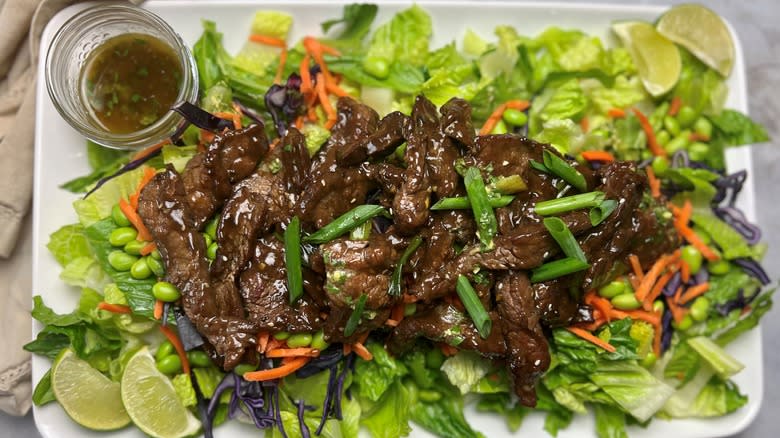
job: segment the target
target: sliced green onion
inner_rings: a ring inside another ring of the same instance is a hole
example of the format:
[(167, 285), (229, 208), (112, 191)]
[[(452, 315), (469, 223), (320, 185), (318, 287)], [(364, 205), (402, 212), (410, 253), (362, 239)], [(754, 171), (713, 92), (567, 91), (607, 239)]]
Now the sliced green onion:
[(566, 258), (546, 263), (540, 266), (532, 271), (531, 282), (534, 283), (542, 282), (564, 276), (572, 273), (581, 271), (590, 268), (589, 264), (575, 258), (568, 257)]
[(490, 317), (479, 299), (474, 289), (471, 285), (467, 277), (463, 275), (459, 275), (457, 280), (456, 291), (479, 333), (484, 340), (489, 337), (492, 327), (492, 321)]
[(549, 150), (545, 149), (543, 152), (543, 160), (545, 167), (549, 169), (550, 172), (558, 176), (581, 192), (585, 192), (587, 189), (587, 184), (583, 175), (564, 159), (558, 156)]
[(292, 219), (284, 232), (285, 260), (287, 275), (289, 298), (290, 304), (294, 304), (303, 294), (303, 285), (301, 261), (300, 234), (300, 219), (295, 215)]
[(422, 236), (415, 236), (407, 247), (396, 264), (391, 278), (391, 282), (387, 293), (392, 296), (401, 296), (401, 283), (403, 266), (422, 243)]
[(369, 239), (372, 227), (372, 223), (369, 221), (367, 221), (355, 228), (350, 232), (350, 239), (353, 240), (364, 241)]
[[(444, 210), (467, 209), (472, 208), (468, 197), (451, 197), (449, 198), (442, 198), (429, 208), (432, 210)], [(489, 205), (494, 208), (504, 207), (510, 204), (514, 198), (514, 196), (500, 196), (498, 197), (489, 197)]]
[(493, 248), (493, 237), (496, 233), (498, 227), (495, 215), (489, 201), (489, 197), (479, 169), (475, 167), (470, 167), (466, 172), (464, 179), (466, 189), (477, 226), (477, 233), (482, 245), (482, 250), (488, 250)]
[(355, 332), (362, 316), (368, 296), (366, 294), (362, 294), (359, 298), (352, 313), (349, 318), (345, 326), (344, 331), (344, 336), (351, 336)]
[(527, 185), (520, 175), (516, 174), (511, 176), (501, 177), (497, 178), (494, 184), (496, 191), (504, 195), (514, 194), (528, 189)]
[(583, 262), (587, 263), (587, 260), (580, 246), (567, 226), (559, 217), (550, 217), (544, 219), (543, 223), (552, 236), (561, 248), (563, 252), (567, 257), (574, 258)]
[(539, 162), (535, 160), (530, 160), (530, 166), (534, 169), (541, 172), (546, 173), (551, 173), (550, 170), (544, 164)]
[(378, 205), (361, 205), (342, 215), (324, 227), (312, 234), (303, 238), (303, 242), (317, 244), (325, 243), (335, 239), (361, 225), (371, 218), (380, 215), (385, 215), (389, 217), (389, 214), (385, 208)]
[(536, 203), (534, 211), (539, 215), (544, 216), (550, 216), (584, 208), (590, 208), (598, 206), (604, 199), (604, 193), (599, 191), (591, 192), (569, 196)]
[(598, 225), (608, 218), (613, 212), (616, 208), (618, 204), (617, 201), (608, 199), (602, 202), (598, 205), (590, 209), (589, 215), (591, 223), (594, 227)]

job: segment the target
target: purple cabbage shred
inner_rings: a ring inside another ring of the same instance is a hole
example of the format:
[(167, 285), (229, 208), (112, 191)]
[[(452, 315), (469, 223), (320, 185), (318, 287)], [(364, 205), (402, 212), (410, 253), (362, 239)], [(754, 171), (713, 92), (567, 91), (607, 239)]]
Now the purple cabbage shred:
[(280, 137), (285, 135), (287, 131), (287, 126), (304, 111), (304, 100), (300, 88), (302, 81), (299, 75), (294, 73), (289, 76), (285, 85), (273, 84), (266, 93), (264, 99), (265, 105), (272, 117), (277, 132)]
[(303, 400), (299, 400), (297, 403), (297, 415), (301, 432), (301, 436), (304, 438), (310, 438), (310, 432), (308, 427), (305, 422), (304, 417), (305, 409), (306, 407)]
[(741, 268), (748, 274), (753, 277), (759, 280), (759, 281), (764, 287), (772, 282), (766, 272), (758, 262), (752, 259), (746, 258), (740, 258), (732, 260), (732, 262), (737, 265)]
[(664, 287), (662, 292), (664, 296), (668, 297), (672, 297), (680, 286), (682, 282), (681, 279), (681, 275), (678, 270), (670, 279), (668, 283)]
[(712, 209), (714, 214), (719, 218), (728, 224), (737, 231), (740, 235), (744, 237), (747, 242), (752, 245), (756, 244), (760, 241), (762, 233), (758, 226), (749, 222), (742, 212), (734, 207), (729, 206), (725, 207), (713, 207)]
[(672, 314), (670, 310), (666, 309), (663, 314), (662, 319), (662, 326), (661, 349), (662, 354), (670, 348), (672, 339), (673, 331), (672, 322), (673, 318)]
[(713, 185), (718, 189), (712, 201), (715, 206), (719, 204), (728, 198), (727, 204), (729, 207), (733, 207), (736, 201), (738, 194), (740, 193), (747, 178), (747, 170), (742, 170), (720, 178), (713, 182)]
[(177, 104), (171, 109), (180, 114), (189, 122), (199, 128), (207, 130), (216, 133), (221, 133), (225, 128), (232, 129), (234, 128), (232, 120), (228, 120), (217, 117), (197, 106), (185, 101)]

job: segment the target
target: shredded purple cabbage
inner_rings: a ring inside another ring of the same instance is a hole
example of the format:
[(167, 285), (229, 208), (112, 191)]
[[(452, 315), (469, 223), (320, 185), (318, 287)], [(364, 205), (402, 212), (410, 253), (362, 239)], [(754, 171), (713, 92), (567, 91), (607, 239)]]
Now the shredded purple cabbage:
[(161, 321), (161, 325), (165, 327), (166, 326), (168, 325), (168, 319), (171, 306), (171, 302), (165, 302), (163, 305), (163, 309)]
[(273, 394), (275, 416), (277, 423), (278, 428), (283, 438), (287, 438), (287, 434), (286, 434), (281, 416), (281, 413), (279, 399), (279, 390), (276, 386), (270, 389)]
[(160, 155), (162, 149), (159, 149), (141, 158), (129, 162), (120, 168), (118, 171), (111, 175), (104, 177), (97, 181), (94, 187), (84, 195), (84, 199), (85, 199), (107, 182), (116, 177), (139, 167), (156, 156)]
[(668, 283), (664, 286), (663, 291), (664, 296), (668, 297), (672, 297), (680, 286), (682, 282), (681, 279), (681, 275), (679, 271), (676, 271), (670, 279)]
[(304, 100), (300, 88), (302, 81), (299, 75), (294, 73), (289, 76), (285, 85), (274, 84), (269, 89), (265, 95), (264, 101), (266, 108), (271, 115), (278, 134), (281, 137), (286, 134), (288, 124), (303, 112), (304, 108)]
[(328, 369), (331, 369), (341, 361), (343, 357), (343, 348), (339, 345), (332, 345), (321, 352), (320, 355), (309, 362), (303, 367), (296, 372), (296, 377), (301, 378), (307, 378)]
[(742, 170), (720, 178), (713, 182), (713, 185), (718, 189), (712, 201), (714, 205), (718, 205), (728, 197), (727, 206), (733, 207), (739, 194), (740, 193), (747, 178), (747, 170)]
[(256, 123), (262, 125), (264, 124), (260, 115), (252, 109), (242, 103), (238, 100), (233, 100), (233, 103), (241, 110), (242, 114), (250, 119)]
[(305, 408), (306, 407), (303, 400), (299, 400), (297, 403), (297, 414), (302, 438), (310, 438), (310, 432), (308, 427), (305, 422), (304, 418)]
[(334, 366), (329, 369), (330, 374), (328, 382), (327, 387), (325, 398), (323, 404), (323, 410), (319, 425), (315, 433), (316, 435), (320, 435), (329, 415), (329, 408), (331, 400), (333, 396), (333, 389), (336, 384), (337, 371), (337, 367)]
[(771, 283), (771, 281), (768, 275), (761, 265), (756, 261), (752, 259), (748, 258), (738, 258), (731, 261), (735, 264), (741, 267), (746, 273), (759, 280), (762, 285), (765, 286)]
[(674, 153), (671, 160), (671, 166), (675, 168), (690, 167), (690, 159), (688, 154), (686, 150), (682, 149), (675, 152)]
[(707, 269), (701, 268), (696, 274), (691, 277), (690, 284), (691, 286), (701, 284), (707, 282), (709, 279), (709, 273)]
[(183, 116), (186, 120), (199, 128), (207, 130), (216, 133), (220, 133), (226, 128), (230, 129), (234, 128), (232, 120), (228, 120), (217, 117), (195, 105), (185, 101), (183, 101), (172, 107), (172, 109)]
[(662, 354), (670, 348), (672, 339), (673, 331), (672, 323), (673, 317), (671, 312), (668, 308), (663, 312), (662, 321), (661, 351)]
[(174, 310), (174, 314), (180, 339), (186, 351), (189, 351), (202, 346), (204, 343), (203, 339), (192, 323), (181, 308), (175, 307)]
[(729, 206), (725, 207), (713, 207), (712, 210), (715, 215), (722, 220), (727, 223), (746, 239), (747, 243), (752, 245), (756, 244), (760, 241), (762, 233), (758, 226), (751, 224), (740, 210), (734, 207)]
[(189, 126), (190, 122), (184, 119), (177, 127), (173, 134), (171, 134), (170, 139), (172, 143), (178, 146), (182, 146), (184, 143), (180, 143), (181, 137)]

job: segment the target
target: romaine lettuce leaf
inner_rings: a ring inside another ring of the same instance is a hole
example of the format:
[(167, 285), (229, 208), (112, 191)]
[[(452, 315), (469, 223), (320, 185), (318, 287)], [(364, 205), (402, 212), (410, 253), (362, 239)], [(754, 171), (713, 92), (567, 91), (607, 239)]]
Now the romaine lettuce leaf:
[(252, 33), (271, 37), (286, 40), (293, 21), (292, 16), (286, 13), (278, 11), (257, 11), (252, 21), (251, 28)]
[(704, 214), (695, 212), (691, 219), (695, 225), (703, 229), (712, 238), (715, 243), (721, 250), (723, 257), (727, 260), (732, 260), (736, 258), (748, 258), (753, 255), (753, 251), (742, 236), (731, 226), (712, 214)]
[(694, 109), (697, 114), (718, 114), (723, 107), (728, 91), (726, 84), (720, 74), (703, 64), (686, 50), (679, 46), (682, 63), (682, 69), (677, 83), (671, 94), (678, 97), (688, 106)]
[(640, 102), (646, 98), (647, 94), (640, 80), (637, 76), (628, 77), (620, 75), (616, 78), (612, 87), (608, 87), (597, 81), (592, 81), (592, 86), (584, 89), (586, 94), (592, 103), (598, 114), (606, 114), (611, 108), (628, 108)]
[(725, 380), (729, 378), (744, 369), (744, 365), (738, 361), (710, 339), (704, 336), (698, 336), (686, 340), (689, 346), (698, 353), (701, 357), (715, 372), (718, 376)]
[(372, 342), (366, 346), (373, 355), (373, 360), (369, 361), (357, 360), (354, 376), (354, 383), (357, 387), (357, 392), (359, 396), (367, 399), (373, 402), (377, 402), (390, 387), (401, 377), (408, 374), (408, 370), (404, 364), (390, 355), (380, 343)]
[(657, 379), (644, 368), (640, 366), (634, 361), (599, 361), (598, 368), (588, 377), (602, 389), (623, 409), (641, 422), (646, 421), (661, 409), (674, 392), (673, 388)]
[(423, 65), (427, 59), (429, 39), (432, 33), (432, 26), (430, 16), (419, 6), (415, 5), (398, 13), (389, 22), (384, 24), (377, 29), (372, 37), (371, 42), (361, 64), (363, 69), (370, 75), (380, 79), (387, 78), (390, 72), (390, 68), (395, 64), (404, 64), (419, 67)]
[[(361, 418), (360, 424), (368, 429), (372, 436), (378, 438), (395, 438), (408, 435), (411, 430), (409, 423), (411, 404), (411, 395), (409, 391), (400, 380), (394, 380), (376, 403), (368, 402), (365, 407), (361, 402), (361, 407), (364, 411)], [(360, 380), (360, 372), (356, 370), (355, 377)]]
[(197, 397), (189, 374), (177, 374), (171, 381), (179, 400), (185, 407), (189, 407), (197, 405)]
[(137, 190), (138, 185), (141, 180), (144, 171), (143, 166), (115, 177), (107, 182), (88, 196), (87, 198), (74, 201), (73, 206), (76, 211), (80, 222), (84, 227), (88, 227), (100, 220), (109, 217), (113, 206), (117, 204), (120, 199), (126, 199)]
[(625, 430), (625, 414), (620, 410), (601, 404), (595, 404), (594, 409), (596, 425), (596, 433), (599, 438), (628, 438), (628, 435)]
[(446, 375), (450, 383), (459, 389), (461, 394), (465, 394), (471, 391), (478, 381), (484, 377), (491, 371), (492, 365), (477, 353), (469, 351), (460, 351), (455, 355), (447, 358), (441, 367), (441, 371)]
[(60, 273), (59, 278), (68, 285), (85, 288), (98, 289), (102, 289), (109, 279), (97, 261), (93, 256), (83, 256), (74, 258), (68, 262)]
[(486, 394), (480, 397), (479, 401), (477, 402), (476, 409), (481, 412), (493, 412), (498, 414), (505, 418), (509, 430), (514, 433), (520, 428), (525, 417), (531, 410), (517, 402), (513, 402), (509, 394), (505, 393), (496, 393)]
[(189, 161), (197, 152), (197, 146), (172, 146), (168, 145), (163, 147), (161, 152), (164, 163), (173, 165), (177, 172), (182, 172)]
[(769, 141), (769, 137), (765, 129), (760, 125), (753, 121), (747, 116), (735, 110), (726, 109), (716, 115), (710, 115), (709, 118), (715, 128), (715, 132), (712, 140), (716, 142), (721, 142), (726, 146), (734, 146), (759, 143)]
[(465, 438), (484, 437), (481, 433), (476, 432), (468, 423), (463, 414), (463, 399), (454, 388), (442, 385), (437, 389), (445, 393), (438, 401), (426, 402), (418, 399), (410, 409), (411, 420), (438, 436), (456, 438)]
[(47, 244), (47, 248), (55, 258), (61, 266), (66, 266), (72, 260), (79, 257), (87, 257), (91, 256), (91, 251), (88, 242), (84, 233), (84, 227), (79, 224), (71, 224), (62, 227), (50, 235), (49, 241)]

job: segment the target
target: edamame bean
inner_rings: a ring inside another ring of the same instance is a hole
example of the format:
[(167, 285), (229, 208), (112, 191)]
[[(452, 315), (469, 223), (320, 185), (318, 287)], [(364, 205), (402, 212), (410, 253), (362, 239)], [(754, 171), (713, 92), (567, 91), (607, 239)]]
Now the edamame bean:
[(125, 244), (124, 251), (132, 255), (139, 256), (142, 248), (148, 244), (148, 242), (140, 241), (133, 239)]
[(150, 256), (145, 259), (148, 266), (153, 274), (157, 277), (163, 277), (165, 274), (165, 270), (162, 262)]
[(274, 339), (279, 340), (284, 340), (288, 339), (291, 335), (290, 333), (285, 331), (280, 331), (282, 332), (278, 332), (273, 335)]
[(157, 260), (161, 260), (161, 255), (158, 249), (154, 249), (151, 253), (150, 256), (155, 259)]
[(669, 132), (665, 130), (661, 130), (656, 133), (656, 141), (659, 145), (663, 146), (667, 145), (671, 138), (671, 136)]
[(691, 314), (686, 314), (684, 318), (681, 320), (679, 324), (675, 322), (673, 325), (676, 329), (683, 331), (685, 331), (692, 327), (694, 321), (690, 315)]
[(198, 350), (194, 350), (187, 352), (188, 361), (195, 367), (208, 367), (211, 365), (211, 361), (208, 355), (204, 351)]
[(693, 130), (698, 134), (705, 137), (710, 138), (712, 134), (713, 127), (710, 121), (705, 117), (699, 117), (695, 122), (693, 126)]
[(312, 335), (309, 333), (297, 333), (291, 335), (287, 340), (288, 347), (293, 348), (308, 347), (311, 343), (312, 339)]
[(365, 58), (363, 64), (363, 68), (371, 75), (380, 79), (386, 78), (389, 74), (389, 63), (385, 60), (379, 57), (372, 57), (374, 56)]
[(218, 220), (219, 219), (215, 218), (210, 221), (207, 224), (205, 231), (212, 239), (215, 239), (216, 237), (217, 228), (218, 224)]
[(312, 348), (316, 349), (321, 351), (327, 349), (329, 345), (324, 339), (324, 333), (321, 329), (320, 331), (316, 332), (312, 338), (311, 345)]
[(679, 110), (676, 117), (679, 124), (681, 128), (685, 128), (689, 126), (694, 122), (697, 117), (696, 111), (692, 108), (690, 106), (684, 105)]
[(656, 176), (662, 176), (666, 173), (670, 166), (670, 162), (667, 158), (662, 156), (657, 156), (659, 157), (655, 157), (652, 163), (652, 169)]
[(689, 139), (687, 135), (683, 135), (681, 134), (671, 139), (664, 147), (665, 151), (670, 154), (686, 148), (689, 143)]
[(641, 304), (633, 293), (623, 293), (612, 298), (611, 302), (614, 307), (620, 310), (635, 310), (639, 308)]
[(140, 280), (148, 278), (151, 274), (151, 270), (148, 265), (145, 258), (140, 258), (131, 266), (130, 271), (130, 275), (134, 278)]
[(665, 309), (665, 305), (663, 301), (661, 300), (657, 300), (653, 302), (653, 311), (657, 313), (662, 313)]
[(510, 125), (515, 126), (523, 126), (527, 123), (528, 119), (527, 115), (522, 111), (511, 108), (505, 110), (502, 117), (505, 122)]
[(427, 351), (425, 356), (426, 366), (432, 369), (440, 369), (446, 359), (444, 355), (439, 348), (434, 348)]
[(681, 252), (680, 256), (683, 261), (688, 265), (690, 273), (695, 274), (700, 270), (703, 261), (703, 257), (700, 251), (696, 248), (691, 245), (686, 245), (681, 248)]
[(678, 121), (674, 118), (670, 116), (664, 116), (663, 123), (664, 127), (672, 136), (676, 136), (680, 134), (680, 125)]
[(208, 247), (213, 241), (213, 239), (206, 233), (202, 233), (203, 236), (205, 241), (205, 246)]
[(421, 389), (418, 394), (418, 398), (423, 401), (428, 402), (436, 402), (442, 398), (442, 394), (438, 391), (426, 389)]
[(165, 357), (175, 353), (175, 350), (173, 346), (169, 341), (164, 341), (158, 348), (156, 354), (155, 352), (155, 357), (158, 362)]
[(709, 245), (713, 242), (709, 234), (699, 227), (695, 226), (693, 228), (694, 231), (700, 239), (705, 245)]
[(729, 261), (721, 259), (717, 261), (708, 264), (708, 270), (711, 274), (716, 275), (724, 275), (729, 272), (731, 267)]
[(506, 123), (502, 120), (499, 120), (491, 131), (490, 134), (505, 134), (508, 132), (508, 128)]
[(124, 247), (128, 243), (136, 238), (137, 232), (134, 228), (130, 227), (122, 227), (112, 230), (109, 236), (109, 242), (112, 246), (119, 247)]
[(132, 266), (138, 259), (137, 257), (131, 255), (126, 253), (122, 250), (114, 250), (108, 254), (108, 261), (111, 267), (118, 271), (122, 272), (130, 270)]
[(701, 142), (694, 142), (688, 146), (688, 150), (689, 154), (691, 160), (696, 161), (706, 161), (709, 154), (710, 149), (708, 144)]
[(655, 352), (649, 351), (646, 355), (641, 361), (641, 366), (648, 368), (652, 367), (656, 362), (657, 360), (657, 356), (653, 353)]
[(170, 375), (175, 374), (181, 371), (181, 360), (178, 355), (169, 355), (156, 362), (156, 366), (159, 371), (165, 374), (169, 374)]
[(690, 315), (692, 319), (699, 322), (705, 320), (707, 316), (710, 306), (710, 300), (704, 296), (700, 296), (695, 300), (691, 306), (690, 311)]
[(248, 364), (240, 364), (233, 369), (234, 373), (241, 375), (245, 374), (245, 373), (254, 371), (258, 368), (254, 365)]
[(161, 301), (168, 302), (173, 302), (179, 299), (181, 295), (179, 290), (172, 283), (161, 281), (154, 284), (152, 288), (153, 296), (157, 299)]
[(615, 280), (601, 287), (598, 291), (599, 295), (606, 298), (610, 299), (616, 296), (623, 294), (626, 290), (626, 283), (619, 280)]
[(218, 249), (218, 244), (215, 242), (213, 242), (208, 246), (206, 255), (209, 260), (213, 260), (216, 258), (216, 254)]
[(126, 227), (130, 225), (130, 222), (121, 210), (118, 204), (115, 204), (112, 208), (112, 214), (111, 212), (112, 219), (117, 226), (122, 227)]

